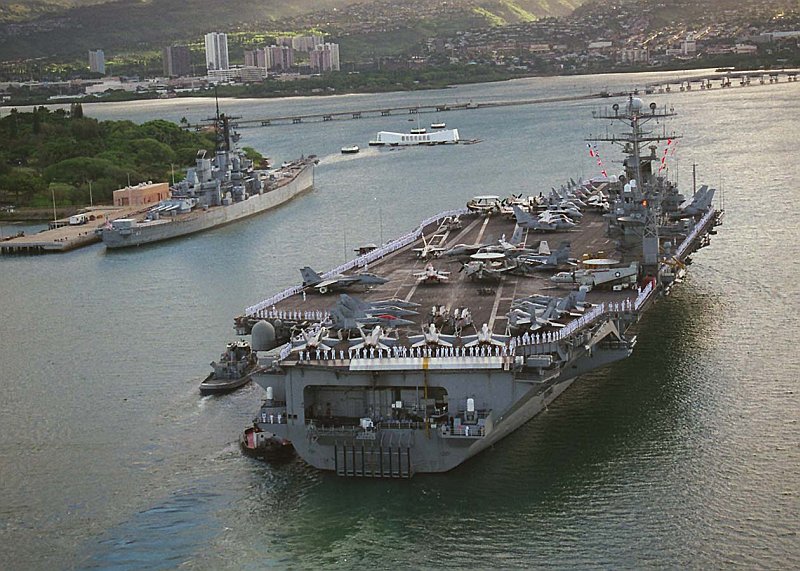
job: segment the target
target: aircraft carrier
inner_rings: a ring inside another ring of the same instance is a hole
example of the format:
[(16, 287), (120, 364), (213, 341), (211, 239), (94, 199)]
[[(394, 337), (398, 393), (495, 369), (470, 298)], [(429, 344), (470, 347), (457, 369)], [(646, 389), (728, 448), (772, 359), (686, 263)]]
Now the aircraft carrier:
[(234, 322), (239, 335), (251, 335), (252, 349), (258, 352), (260, 372), (253, 378), (267, 393), (253, 428), (270, 434), (278, 442), (290, 441), (303, 460), (314, 467), (350, 477), (407, 478), (416, 474), (448, 471), (511, 433), (557, 398), (580, 375), (629, 356), (637, 343), (631, 328), (655, 300), (681, 281), (692, 253), (707, 244), (725, 211), (713, 205), (715, 190), (703, 185), (684, 197), (662, 173), (663, 160), (677, 136), (653, 132), (649, 126), (675, 114), (633, 97), (594, 114), (621, 127), (624, 132), (608, 139), (624, 147), (624, 174), (574, 182), (535, 197), (475, 197), (468, 205), (432, 216), (406, 235), (363, 253), (353, 260), (320, 276), (304, 267), (301, 283), (249, 308)]
[(279, 169), (268, 171), (256, 170), (250, 160), (234, 146), (235, 134), (231, 132), (230, 118), (218, 111), (214, 122), (218, 144), (213, 156), (207, 158), (205, 150), (198, 151), (195, 168), (188, 169), (186, 179), (172, 186), (170, 198), (163, 200), (148, 210), (143, 219), (121, 218), (114, 220), (98, 231), (106, 248), (120, 248), (141, 245), (173, 238), (209, 229), (255, 215), (285, 203), (301, 193), (313, 188), (315, 157), (305, 158), (285, 164)]

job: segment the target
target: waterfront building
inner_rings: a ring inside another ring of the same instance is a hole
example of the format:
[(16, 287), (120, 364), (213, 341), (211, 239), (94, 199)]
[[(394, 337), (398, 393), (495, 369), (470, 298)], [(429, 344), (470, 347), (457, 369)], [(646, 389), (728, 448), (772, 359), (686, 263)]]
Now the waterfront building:
[(254, 83), (262, 81), (267, 77), (267, 71), (266, 67), (258, 66), (246, 65), (239, 68), (239, 79), (244, 83)]
[(228, 48), (227, 39), (227, 34), (215, 32), (211, 32), (205, 35), (205, 45), (206, 63), (208, 71), (217, 70), (225, 70), (229, 68)]
[(339, 45), (334, 43), (326, 43), (318, 46), (310, 52), (311, 60), (311, 67), (317, 71), (321, 72), (330, 71), (340, 71), (339, 54)]
[(191, 74), (191, 61), (189, 48), (184, 45), (173, 46), (165, 47), (163, 51), (163, 67), (164, 75), (168, 77), (176, 77), (187, 76)]
[(167, 182), (155, 183), (149, 182), (140, 184), (133, 186), (128, 186), (124, 188), (113, 191), (113, 198), (114, 206), (118, 207), (129, 206), (144, 206), (148, 204), (156, 203), (169, 197), (169, 186)]
[(207, 78), (209, 82), (213, 84), (222, 83), (228, 83), (237, 81), (241, 76), (241, 68), (237, 67), (229, 67), (225, 69), (213, 69), (208, 71)]
[(102, 49), (96, 50), (90, 50), (88, 53), (89, 61), (89, 65), (90, 71), (99, 73), (101, 74), (105, 74), (105, 64), (104, 53)]

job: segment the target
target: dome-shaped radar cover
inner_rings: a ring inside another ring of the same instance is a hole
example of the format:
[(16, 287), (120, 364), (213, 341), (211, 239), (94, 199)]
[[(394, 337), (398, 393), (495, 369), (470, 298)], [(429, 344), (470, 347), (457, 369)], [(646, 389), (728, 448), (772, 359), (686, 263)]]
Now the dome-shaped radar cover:
[(255, 351), (266, 351), (275, 347), (276, 341), (275, 330), (271, 323), (263, 320), (258, 322), (253, 326), (251, 334), (251, 348)]

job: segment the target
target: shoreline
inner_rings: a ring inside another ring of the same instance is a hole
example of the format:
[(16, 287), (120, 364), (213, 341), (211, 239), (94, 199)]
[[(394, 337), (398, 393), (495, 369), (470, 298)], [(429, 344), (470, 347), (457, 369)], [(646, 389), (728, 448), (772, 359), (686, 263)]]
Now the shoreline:
[[(712, 67), (682, 67), (651, 69), (611, 70), (590, 73), (547, 73), (525, 74), (504, 73), (499, 77), (462, 78), (462, 81), (432, 81), (426, 84), (418, 83), (411, 87), (404, 88), (398, 83), (393, 83), (385, 89), (358, 89), (328, 90), (330, 86), (324, 87), (302, 85), (292, 93), (281, 91), (256, 93), (252, 91), (265, 84), (222, 86), (218, 89), (208, 87), (203, 90), (163, 97), (155, 93), (116, 92), (109, 96), (98, 98), (86, 95), (55, 101), (45, 98), (33, 98), (20, 102), (0, 102), (0, 110), (31, 106), (64, 106), (76, 103), (86, 104), (119, 103), (138, 101), (157, 101), (177, 99), (204, 99), (216, 97), (239, 100), (248, 99), (266, 100), (340, 96), (345, 95), (372, 95), (390, 93), (409, 93), (417, 91), (426, 91), (450, 89), (465, 85), (500, 83), (510, 81), (541, 78), (603, 76), (622, 75), (691, 73), (712, 75), (727, 74), (734, 76), (741, 74), (759, 74), (763, 75), (800, 73), (800, 68), (788, 67), (761, 69), (726, 67), (716, 66)], [(285, 82), (282, 87), (294, 87), (293, 82)], [(310, 77), (296, 80), (302, 82), (310, 81)]]

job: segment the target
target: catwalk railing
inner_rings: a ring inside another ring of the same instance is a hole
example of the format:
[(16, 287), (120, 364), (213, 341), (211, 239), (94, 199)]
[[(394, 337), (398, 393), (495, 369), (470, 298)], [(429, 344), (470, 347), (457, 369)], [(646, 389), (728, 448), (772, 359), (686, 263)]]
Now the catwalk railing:
[(696, 223), (686, 238), (679, 246), (676, 251), (676, 257), (680, 257), (683, 256), (692, 243), (698, 236), (702, 232), (706, 229), (711, 219), (717, 215), (717, 211), (711, 207), (697, 224)]

